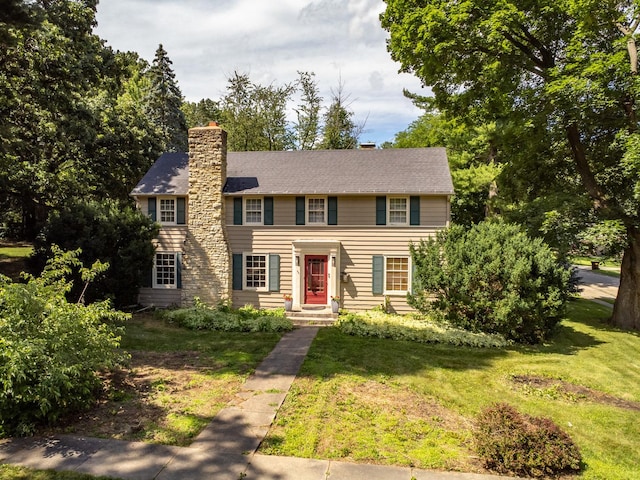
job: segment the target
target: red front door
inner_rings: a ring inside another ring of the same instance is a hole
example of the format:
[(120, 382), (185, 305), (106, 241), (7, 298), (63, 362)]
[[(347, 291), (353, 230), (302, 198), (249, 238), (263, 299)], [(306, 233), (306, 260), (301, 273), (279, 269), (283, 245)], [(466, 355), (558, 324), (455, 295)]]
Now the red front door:
[(327, 304), (327, 256), (311, 255), (305, 256), (305, 304)]

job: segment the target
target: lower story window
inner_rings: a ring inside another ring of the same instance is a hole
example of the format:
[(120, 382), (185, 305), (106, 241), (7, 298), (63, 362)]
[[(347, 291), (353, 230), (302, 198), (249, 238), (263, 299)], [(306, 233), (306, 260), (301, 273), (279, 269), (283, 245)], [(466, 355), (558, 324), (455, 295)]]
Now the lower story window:
[(268, 272), (267, 265), (267, 255), (253, 254), (245, 254), (245, 288), (250, 289), (262, 290), (267, 288), (267, 276)]
[(161, 288), (177, 288), (177, 268), (176, 253), (156, 253), (154, 271), (154, 287)]
[(385, 293), (406, 293), (409, 289), (409, 257), (385, 257)]

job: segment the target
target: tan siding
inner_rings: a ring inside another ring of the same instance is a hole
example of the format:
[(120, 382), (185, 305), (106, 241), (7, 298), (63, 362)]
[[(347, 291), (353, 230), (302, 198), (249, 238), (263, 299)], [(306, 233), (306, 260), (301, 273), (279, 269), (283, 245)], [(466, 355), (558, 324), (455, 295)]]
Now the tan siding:
[(141, 305), (148, 306), (165, 307), (173, 305), (179, 305), (181, 300), (181, 289), (165, 289), (141, 288), (139, 292), (138, 300)]
[(183, 252), (184, 242), (187, 235), (187, 226), (166, 226), (161, 228), (158, 237), (153, 241), (157, 251), (174, 252)]
[(375, 196), (344, 196), (338, 198), (338, 224), (342, 225), (359, 226), (376, 225), (376, 200)]
[[(326, 227), (322, 229), (298, 227), (292, 228), (230, 226), (227, 231), (232, 253), (253, 252), (279, 254), (281, 258), (280, 292), (233, 291), (233, 301), (237, 306), (249, 303), (263, 307), (278, 307), (283, 305), (282, 293), (291, 293), (292, 277), (292, 240), (316, 240), (320, 239), (340, 241), (342, 246), (340, 258), (341, 271), (350, 274), (350, 282), (340, 284), (340, 295), (343, 299), (343, 307), (355, 311), (364, 310), (383, 303), (384, 295), (372, 295), (371, 288), (373, 255), (409, 255), (408, 245), (411, 240), (416, 241), (434, 234), (437, 229), (427, 228), (401, 228), (379, 227), (375, 228), (341, 227)], [(399, 312), (410, 311), (404, 296), (391, 296), (391, 305)]]
[(420, 224), (424, 226), (432, 226), (439, 227), (447, 224), (449, 220), (448, 200), (446, 196), (433, 196), (431, 197), (422, 197), (420, 207)]
[[(338, 196), (338, 224), (345, 226), (375, 226), (376, 220), (376, 196)], [(445, 225), (448, 220), (447, 196), (421, 196), (421, 225), (438, 227)], [(274, 226), (280, 226), (295, 225), (295, 196), (274, 196)], [(233, 197), (226, 197), (226, 219), (227, 225), (233, 225), (234, 214), (233, 209)]]

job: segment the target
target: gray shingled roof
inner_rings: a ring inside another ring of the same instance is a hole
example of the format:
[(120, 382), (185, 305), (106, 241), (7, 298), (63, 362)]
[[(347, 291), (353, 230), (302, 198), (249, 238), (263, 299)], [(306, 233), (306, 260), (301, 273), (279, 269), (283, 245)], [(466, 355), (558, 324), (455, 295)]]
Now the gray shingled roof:
[[(227, 179), (224, 192), (229, 195), (252, 194), (360, 194), (393, 193), (416, 194), (453, 194), (453, 186), (444, 148), (418, 148), (414, 149), (286, 151), (250, 152), (228, 152)], [(132, 192), (132, 195), (187, 194), (188, 186), (188, 154), (167, 153), (161, 156)]]

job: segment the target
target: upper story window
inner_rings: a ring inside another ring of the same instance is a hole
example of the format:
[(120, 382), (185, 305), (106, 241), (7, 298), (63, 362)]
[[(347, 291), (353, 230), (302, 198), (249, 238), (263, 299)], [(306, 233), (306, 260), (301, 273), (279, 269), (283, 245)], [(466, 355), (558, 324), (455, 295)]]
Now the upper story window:
[(262, 198), (245, 198), (245, 206), (244, 210), (245, 214), (245, 224), (263, 225), (263, 203)]
[(176, 202), (174, 198), (160, 198), (159, 201), (160, 219), (160, 223), (167, 224), (172, 224), (176, 222)]
[(166, 196), (164, 197), (148, 197), (147, 201), (148, 213), (152, 220), (156, 221), (163, 225), (182, 225), (186, 224), (186, 197), (172, 197)]
[(387, 197), (388, 205), (388, 224), (393, 225), (408, 225), (408, 197)]
[(323, 225), (327, 224), (326, 217), (326, 197), (307, 197), (307, 224), (314, 224)]

